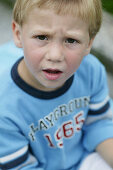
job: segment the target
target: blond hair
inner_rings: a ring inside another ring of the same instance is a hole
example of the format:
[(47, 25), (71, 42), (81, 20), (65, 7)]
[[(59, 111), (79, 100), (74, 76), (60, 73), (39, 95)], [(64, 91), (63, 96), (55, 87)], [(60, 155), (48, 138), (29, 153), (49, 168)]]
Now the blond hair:
[(56, 14), (61, 15), (71, 15), (79, 17), (87, 23), (89, 24), (89, 34), (90, 38), (94, 37), (100, 29), (102, 20), (102, 7), (101, 0), (16, 0), (13, 11), (13, 19), (21, 26), (23, 25), (26, 20), (29, 13), (32, 9), (37, 7), (37, 11), (39, 7), (39, 9), (46, 9), (53, 10)]

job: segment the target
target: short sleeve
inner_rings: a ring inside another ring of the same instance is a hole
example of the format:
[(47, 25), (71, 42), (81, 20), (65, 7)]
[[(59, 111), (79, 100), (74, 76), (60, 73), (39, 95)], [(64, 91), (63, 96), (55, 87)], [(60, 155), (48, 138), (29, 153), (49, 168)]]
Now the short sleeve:
[(113, 122), (112, 120), (113, 114), (110, 103), (110, 100), (108, 88), (105, 69), (103, 65), (99, 63), (96, 68), (93, 72), (92, 74), (91, 95), (90, 101), (89, 110), (87, 118), (85, 122), (84, 129), (84, 135), (83, 144), (86, 150), (90, 151), (90, 152), (95, 150), (98, 144), (99, 144), (105, 140), (106, 140), (109, 138), (113, 138)]
[(27, 170), (30, 169), (37, 169), (38, 163), (35, 157), (30, 153), (29, 148), (29, 144), (27, 140), (23, 134), (19, 131), (17, 126), (7, 118), (0, 118), (0, 169), (16, 169), (14, 168)]

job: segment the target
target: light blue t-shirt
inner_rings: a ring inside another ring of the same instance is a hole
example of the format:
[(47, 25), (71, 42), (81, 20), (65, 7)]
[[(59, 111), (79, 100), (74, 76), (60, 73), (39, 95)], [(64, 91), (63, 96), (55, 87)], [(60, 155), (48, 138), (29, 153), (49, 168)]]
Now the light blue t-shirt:
[[(113, 138), (113, 132), (112, 111), (110, 106), (110, 102), (105, 70), (104, 66), (92, 55), (85, 56), (80, 66), (76, 72), (64, 85), (64, 86), (57, 90), (52, 92), (43, 92), (32, 87), (24, 82), (18, 74), (17, 68), (19, 63), (23, 58), (18, 57), (24, 54), (20, 49), (15, 48), (14, 44), (9, 44), (3, 48), (6, 48), (6, 58), (2, 58), (4, 64), (7, 57), (7, 61), (2, 70), (0, 76), (0, 148), (0, 169), (41, 170), (77, 170), (82, 160), (86, 154), (94, 151), (98, 144), (109, 138)], [(7, 46), (11, 51), (7, 52)]]

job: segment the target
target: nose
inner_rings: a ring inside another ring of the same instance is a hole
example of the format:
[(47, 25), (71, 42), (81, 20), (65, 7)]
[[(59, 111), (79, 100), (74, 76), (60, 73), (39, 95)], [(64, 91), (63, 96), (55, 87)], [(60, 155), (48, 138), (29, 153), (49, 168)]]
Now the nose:
[(48, 61), (55, 62), (62, 62), (64, 59), (64, 55), (63, 46), (59, 43), (54, 43), (49, 47), (48, 52), (46, 56), (46, 58)]

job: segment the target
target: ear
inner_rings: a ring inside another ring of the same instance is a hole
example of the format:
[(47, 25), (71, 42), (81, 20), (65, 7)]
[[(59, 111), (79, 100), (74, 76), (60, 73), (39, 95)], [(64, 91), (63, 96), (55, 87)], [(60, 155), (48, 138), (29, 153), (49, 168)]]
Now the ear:
[(94, 37), (90, 39), (86, 49), (86, 51), (85, 55), (88, 55), (90, 53), (94, 39), (96, 38)]
[(15, 44), (18, 48), (22, 48), (21, 34), (21, 29), (20, 25), (19, 25), (14, 21), (12, 21), (12, 26), (13, 36)]

